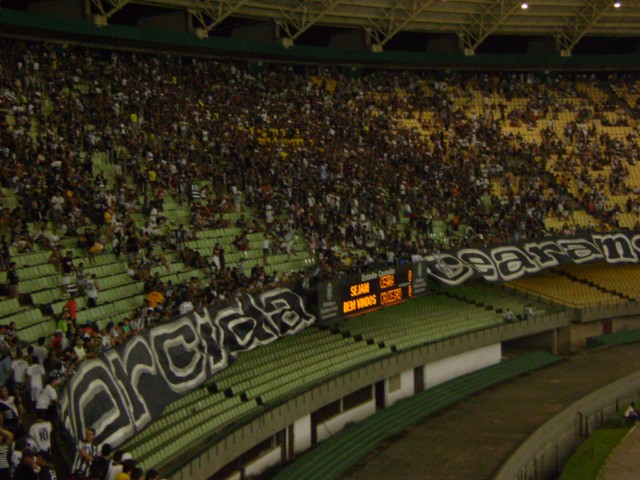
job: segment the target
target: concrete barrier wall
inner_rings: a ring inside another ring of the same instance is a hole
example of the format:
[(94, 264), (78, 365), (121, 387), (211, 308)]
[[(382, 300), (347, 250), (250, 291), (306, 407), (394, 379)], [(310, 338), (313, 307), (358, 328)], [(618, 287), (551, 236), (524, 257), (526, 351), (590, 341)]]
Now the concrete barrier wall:
[(410, 369), (411, 370), (406, 370), (395, 376), (385, 380), (385, 397), (384, 402), (385, 406), (390, 406), (399, 400), (413, 395), (415, 393), (414, 370)]
[[(630, 313), (630, 316), (622, 317), (609, 317), (604, 319), (588, 322), (571, 323), (571, 352), (578, 352), (585, 349), (589, 337), (604, 335), (602, 334), (636, 329), (640, 329), (640, 316), (635, 313)], [(608, 332), (604, 327), (605, 323), (610, 323), (610, 329)]]
[(485, 347), (461, 353), (455, 356), (446, 358), (432, 362), (425, 366), (424, 371), (424, 384), (427, 389), (432, 388), (440, 384), (468, 373), (499, 363), (502, 355), (501, 343), (497, 343)]
[(317, 435), (318, 443), (334, 435), (342, 430), (347, 424), (361, 421), (374, 414), (376, 410), (375, 400), (371, 400), (355, 408), (346, 411), (329, 419), (326, 421), (317, 425)]
[(309, 414), (295, 421), (293, 428), (293, 439), (294, 437), (293, 453), (296, 454), (302, 452), (311, 447), (312, 443), (311, 427), (312, 429), (311, 415)]
[(270, 467), (280, 463), (282, 456), (282, 447), (278, 446), (246, 465), (244, 471), (244, 476), (251, 476), (260, 474)]
[(576, 448), (584, 439), (581, 433), (581, 425), (587, 424), (592, 430), (602, 425), (608, 416), (614, 414), (617, 404), (624, 408), (629, 401), (637, 398), (640, 391), (640, 372), (636, 372), (620, 380), (598, 390), (581, 399), (553, 417), (531, 435), (502, 466), (494, 478), (496, 480), (512, 480), (516, 479), (541, 480), (556, 478)]
[(600, 320), (610, 319), (618, 317), (625, 317), (637, 315), (640, 315), (640, 302), (628, 302), (624, 303), (609, 305), (603, 305), (584, 308), (575, 311), (575, 321), (585, 323)]

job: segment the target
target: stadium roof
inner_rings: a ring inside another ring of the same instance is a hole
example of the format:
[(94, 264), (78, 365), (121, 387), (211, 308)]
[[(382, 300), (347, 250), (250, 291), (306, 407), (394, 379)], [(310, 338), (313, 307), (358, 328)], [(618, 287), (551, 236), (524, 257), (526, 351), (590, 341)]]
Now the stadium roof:
[(210, 31), (231, 17), (274, 22), (279, 26), (282, 37), (293, 42), (311, 27), (322, 26), (362, 29), (368, 32), (374, 49), (382, 49), (387, 42), (400, 32), (420, 32), (436, 34), (455, 34), (461, 39), (464, 48), (471, 54), (489, 35), (533, 35), (554, 36), (562, 50), (569, 52), (584, 36), (601, 36), (640, 37), (640, 0), (530, 0), (526, 2), (519, 0), (90, 0), (106, 19), (134, 4), (177, 9), (187, 9), (203, 33)]

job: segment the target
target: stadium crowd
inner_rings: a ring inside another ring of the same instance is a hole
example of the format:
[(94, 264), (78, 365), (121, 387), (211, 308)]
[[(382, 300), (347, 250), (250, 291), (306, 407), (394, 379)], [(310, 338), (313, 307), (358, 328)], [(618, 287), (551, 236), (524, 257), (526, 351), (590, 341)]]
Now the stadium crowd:
[[(50, 262), (60, 271), (62, 292), (68, 296), (52, 343), (42, 338), (37, 346), (22, 346), (14, 325), (0, 329), (5, 388), (3, 446), (16, 441), (15, 453), (49, 469), (51, 447), (42, 447), (22, 422), (22, 407), (38, 418), (34, 426), (55, 417), (55, 391), (60, 380), (72, 375), (78, 363), (167, 318), (227, 301), (243, 292), (293, 284), (411, 258), (449, 247), (476, 246), (541, 237), (551, 233), (544, 224), (548, 217), (567, 219), (573, 209), (585, 209), (592, 217), (594, 230), (618, 226), (620, 206), (607, 206), (607, 194), (628, 194), (627, 212), (640, 213), (637, 192), (627, 186), (628, 169), (638, 161), (637, 132), (624, 142), (597, 133), (592, 120), (613, 121), (605, 112), (619, 112), (614, 96), (600, 103), (576, 89), (576, 77), (523, 74), (441, 74), (418, 72), (376, 71), (351, 80), (331, 69), (275, 65), (258, 72), (246, 65), (199, 58), (175, 57), (0, 40), (0, 108), (15, 120), (0, 124), (0, 163), (2, 187), (13, 191), (19, 200), (18, 208), (0, 210), (1, 267), (7, 271), (7, 294), (19, 298), (20, 274), (11, 252), (51, 251)], [(101, 329), (95, 322), (78, 325), (76, 296), (86, 295), (88, 307), (100, 304), (100, 279), (83, 271), (105, 251), (126, 264), (130, 278), (143, 282), (146, 300), (130, 317)], [(241, 252), (248, 248), (247, 234), (262, 232), (263, 265), (226, 264), (224, 247), (217, 243), (209, 258), (186, 246), (205, 229), (239, 227), (233, 248)], [(311, 272), (289, 275), (266, 271), (272, 253), (291, 254), (293, 238), (302, 232), (317, 262)], [(134, 460), (92, 444), (90, 431), (78, 450), (74, 468), (86, 476), (92, 466), (117, 457), (129, 470)], [(171, 269), (168, 252), (175, 253), (183, 264), (206, 273), (209, 281), (165, 282), (155, 268)], [(191, 218), (187, 225), (176, 225), (163, 211), (168, 196), (179, 202)], [(539, 144), (505, 131), (504, 125), (541, 131)], [(94, 152), (107, 152), (113, 178), (94, 168)], [(87, 255), (81, 263), (66, 251), (61, 241), (72, 237)], [(447, 222), (447, 244), (433, 239), (434, 222)], [(578, 113), (560, 134), (553, 125), (564, 112)], [(484, 99), (481, 113), (465, 107), (474, 103), (476, 93)], [(506, 107), (512, 98), (528, 98), (521, 108)], [(419, 118), (420, 128), (408, 127), (404, 120)], [(236, 221), (227, 220), (229, 212), (246, 212)], [(604, 172), (597, 178), (589, 174), (595, 166)], [(7, 456), (0, 447), (0, 472)], [(566, 224), (560, 233), (569, 234), (576, 230)], [(150, 471), (145, 478), (158, 478), (157, 471)], [(13, 427), (8, 411), (19, 420)], [(142, 478), (139, 469), (129, 478)], [(578, 185), (577, 195), (567, 187)], [(614, 122), (626, 121), (620, 113)]]

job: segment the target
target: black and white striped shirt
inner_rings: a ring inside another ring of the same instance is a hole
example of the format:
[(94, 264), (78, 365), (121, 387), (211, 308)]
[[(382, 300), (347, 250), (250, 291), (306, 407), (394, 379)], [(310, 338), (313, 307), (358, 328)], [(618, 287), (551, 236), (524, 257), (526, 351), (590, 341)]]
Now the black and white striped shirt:
[(92, 458), (97, 456), (99, 451), (98, 446), (84, 441), (79, 441), (75, 457), (72, 468), (72, 473), (78, 473), (82, 475), (88, 475), (91, 464), (91, 462), (87, 460), (82, 456), (81, 451), (83, 450), (91, 456)]

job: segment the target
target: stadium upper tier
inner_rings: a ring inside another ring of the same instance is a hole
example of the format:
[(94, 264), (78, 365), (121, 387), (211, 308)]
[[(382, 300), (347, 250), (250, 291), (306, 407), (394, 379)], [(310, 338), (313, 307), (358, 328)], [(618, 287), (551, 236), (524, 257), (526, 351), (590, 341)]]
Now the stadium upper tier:
[[(448, 247), (489, 244), (587, 230), (637, 227), (639, 211), (637, 81), (613, 77), (604, 82), (587, 75), (557, 75), (373, 71), (356, 78), (345, 78), (336, 70), (312, 67), (271, 66), (257, 71), (246, 64), (2, 40), (0, 107), (4, 120), (0, 129), (3, 207), (0, 225), (6, 265), (11, 256), (19, 266), (22, 293), (30, 293), (33, 304), (50, 306), (55, 314), (62, 312), (66, 292), (60, 290), (59, 258), (50, 251), (57, 244), (73, 253), (75, 265), (84, 262), (85, 274), (97, 273), (102, 283), (101, 303), (118, 304), (79, 314), (81, 320), (118, 321), (142, 302), (150, 283), (176, 284), (207, 276), (207, 266), (218, 258), (206, 303), (231, 298), (239, 288), (258, 288), (284, 280), (281, 274), (314, 266), (320, 276), (369, 267)], [(235, 268), (242, 257), (248, 283), (238, 281)], [(105, 251), (96, 257), (89, 252), (95, 244)]]
[[(380, 71), (348, 80), (335, 71), (307, 67), (304, 73), (281, 65), (257, 74), (244, 65), (205, 60), (68, 48), (4, 41), (1, 107), (7, 115), (2, 131), (3, 159), (3, 186), (12, 188), (20, 202), (20, 215), (10, 217), (5, 232), (19, 236), (21, 219), (33, 234), (39, 222), (52, 218), (51, 198), (59, 191), (63, 199), (58, 227), (73, 233), (86, 224), (103, 225), (105, 211), (115, 224), (144, 226), (151, 218), (153, 202), (161, 197), (168, 203), (152, 216), (156, 227), (161, 220), (217, 227), (224, 223), (222, 216), (244, 203), (281, 239), (290, 231), (304, 231), (313, 251), (349, 251), (376, 260), (388, 254), (406, 255), (430, 246), (431, 238), (449, 245), (496, 242), (541, 236), (551, 231), (634, 226), (637, 219), (637, 119), (620, 95), (634, 89), (625, 81), (598, 82), (584, 76), (536, 76), (532, 74), (436, 74)], [(112, 150), (111, 162), (97, 168), (94, 151)], [(324, 255), (322, 267), (335, 268), (335, 254)]]

